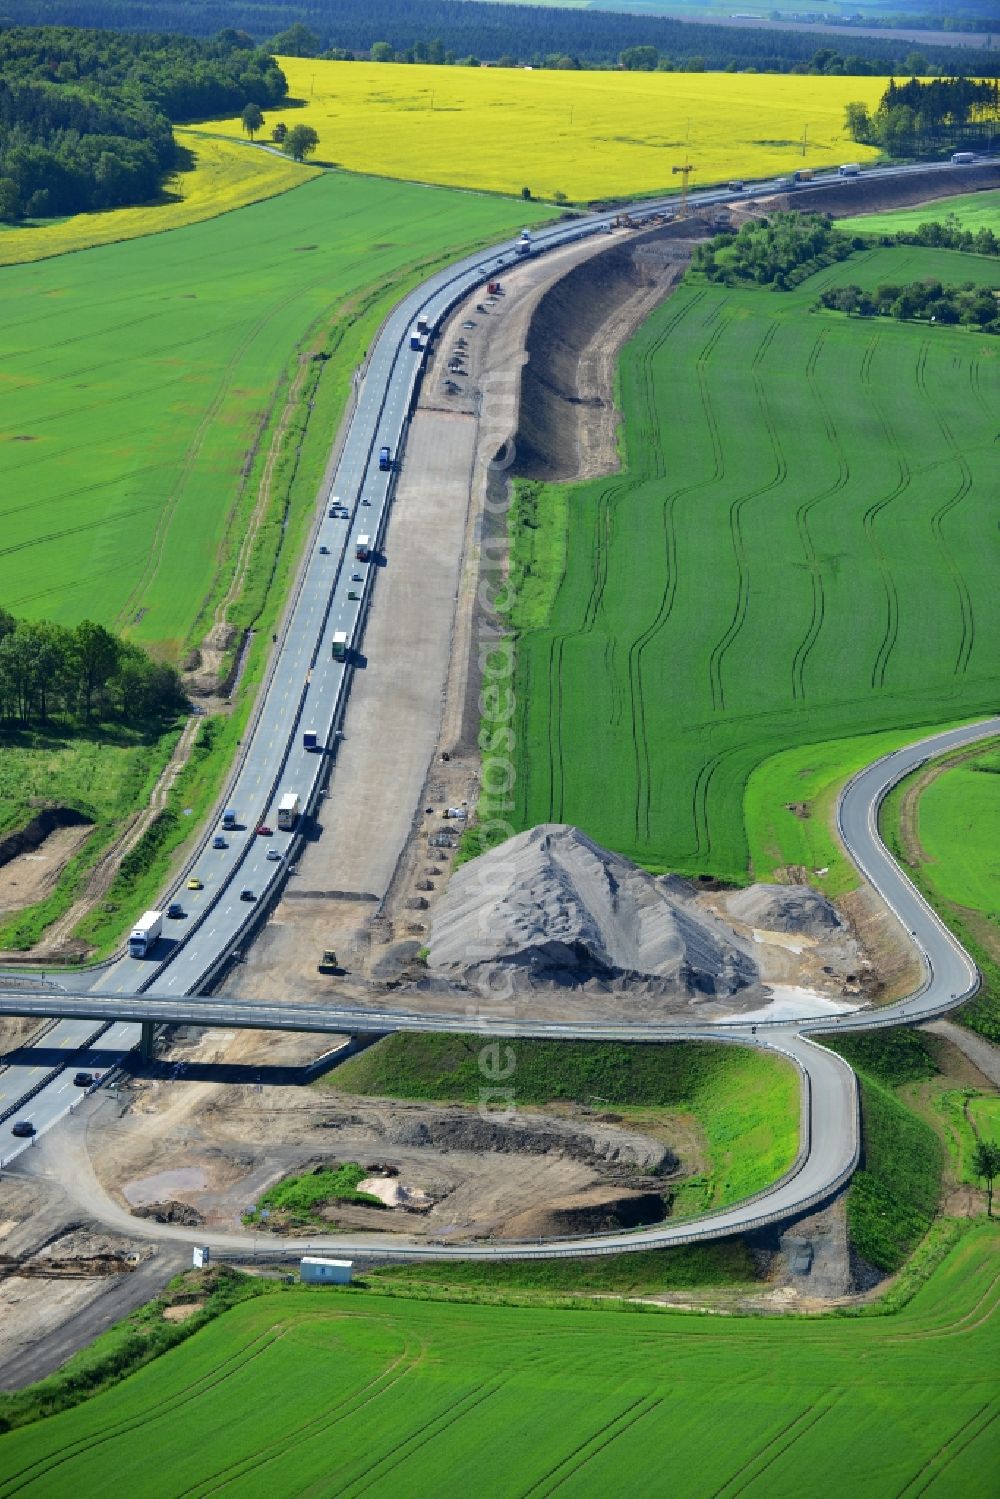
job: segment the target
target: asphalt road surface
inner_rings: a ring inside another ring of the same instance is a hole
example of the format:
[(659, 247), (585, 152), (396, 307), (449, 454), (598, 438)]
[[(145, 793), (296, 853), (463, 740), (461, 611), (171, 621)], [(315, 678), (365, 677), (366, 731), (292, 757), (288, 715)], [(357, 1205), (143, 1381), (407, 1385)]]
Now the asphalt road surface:
[[(324, 498), (254, 725), (226, 793), (226, 805), (236, 810), (238, 827), (229, 833), (211, 826), (175, 889), (161, 902), (181, 901), (185, 915), (164, 923), (164, 936), (145, 960), (124, 956), (73, 981), (90, 984), (89, 998), (119, 1015), (136, 1013), (123, 998), (142, 994), (165, 1001), (202, 995), (275, 898), (296, 856), (301, 830), (279, 831), (276, 806), (285, 793), (295, 792), (307, 817), (319, 802), (327, 755), (335, 755), (353, 670), (363, 664), (360, 649), (393, 487), (426, 352), (410, 346), (420, 318), (434, 330), (458, 299), (521, 259), (516, 240), (463, 259), (434, 276), (391, 313), (374, 344), (330, 491)], [(1000, 730), (998, 721), (929, 740), (862, 773), (848, 788), (841, 805), (841, 829), (854, 860), (914, 934), (924, 956), (927, 980), (916, 997), (890, 1010), (843, 1018), (837, 1028), (857, 1029), (939, 1014), (971, 992), (978, 980), (973, 965), (895, 865), (874, 832), (878, 801), (898, 776), (932, 753)], [(77, 1016), (58, 1020), (33, 1058), (31, 1047), (0, 1073), (0, 1165), (31, 1143), (10, 1134), (15, 1120), (27, 1120), (39, 1134), (58, 1122), (80, 1096), (66, 1069), (104, 1071), (120, 1062), (138, 1042), (138, 1025), (117, 1020), (108, 1030)], [(821, 1174), (831, 1191), (851, 1153), (857, 1106), (845, 1106), (840, 1063), (816, 1062), (831, 1055), (811, 1046), (797, 1058), (813, 1078), (813, 1109), (824, 1108), (824, 1129), (841, 1137), (838, 1149), (820, 1151), (816, 1129), (809, 1151), (817, 1166), (769, 1194), (782, 1203), (780, 1217), (803, 1206)], [(578, 218), (531, 234), (532, 255), (607, 230), (604, 215)], [(722, 189), (689, 195), (693, 209), (737, 201), (747, 195)], [(786, 1025), (759, 1029), (790, 1049), (805, 1046)], [(636, 209), (639, 222), (659, 211), (676, 212), (676, 198)], [(730, 1212), (711, 1229), (713, 1236), (748, 1226)], [(906, 175), (921, 168), (880, 168), (863, 173), (865, 180)], [(765, 195), (786, 185), (778, 180), (754, 184), (748, 191)], [(820, 174), (808, 186), (845, 185), (837, 174)], [(208, 1024), (217, 1002), (193, 998)], [(346, 660), (334, 655), (334, 635), (346, 634)], [(304, 748), (304, 731), (315, 732), (320, 752)], [(53, 991), (48, 1015), (70, 1006)], [(831, 1029), (829, 1021), (802, 1024), (801, 1030)], [(368, 536), (368, 556), (359, 557), (358, 537)], [(593, 1034), (590, 1028), (565, 1028), (559, 1034)], [(389, 449), (389, 468), (378, 462), (383, 445)], [(0, 1000), (0, 1012), (25, 1013)], [(431, 1028), (428, 1016), (406, 1028)], [(628, 1032), (635, 1039), (653, 1039), (638, 1029)], [(611, 1235), (604, 1253), (619, 1246)], [(346, 1029), (342, 1010), (335, 1028)], [(24, 1004), (21, 990), (10, 1003)]]

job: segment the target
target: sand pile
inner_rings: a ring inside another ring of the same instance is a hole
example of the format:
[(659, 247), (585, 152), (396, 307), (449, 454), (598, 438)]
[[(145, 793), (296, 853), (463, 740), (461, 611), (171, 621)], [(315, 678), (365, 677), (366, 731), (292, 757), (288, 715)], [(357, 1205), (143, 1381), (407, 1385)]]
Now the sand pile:
[(429, 968), (436, 977), (477, 983), (510, 981), (522, 988), (553, 985), (646, 993), (677, 1001), (681, 1007), (723, 997), (733, 1013), (732, 997), (758, 983), (756, 963), (722, 923), (631, 862), (600, 847), (578, 829), (563, 825), (540, 825), (457, 870), (437, 909), (431, 933)]
[(844, 924), (835, 907), (822, 893), (808, 886), (757, 884), (728, 896), (725, 902), (726, 910), (732, 918), (753, 928), (769, 932), (793, 933), (822, 939), (841, 929)]

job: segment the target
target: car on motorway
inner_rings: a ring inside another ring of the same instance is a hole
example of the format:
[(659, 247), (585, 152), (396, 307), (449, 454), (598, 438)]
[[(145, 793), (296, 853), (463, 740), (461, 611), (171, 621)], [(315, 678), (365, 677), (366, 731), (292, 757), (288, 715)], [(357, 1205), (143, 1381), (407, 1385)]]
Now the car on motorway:
[(348, 601), (360, 601), (360, 595), (358, 591), (354, 589), (349, 590), (347, 595)]
[(73, 1078), (73, 1086), (89, 1088), (97, 1080), (96, 1075), (88, 1071), (82, 1070), (75, 1072)]
[(195, 891), (204, 889), (203, 883), (200, 878), (193, 876), (187, 880), (186, 887), (188, 890)]
[(220, 834), (216, 834), (213, 839), (212, 844), (212, 849), (226, 849), (228, 846), (226, 839)]
[(256, 828), (256, 836), (272, 836), (273, 832), (272, 828), (268, 825), (263, 823)]
[(271, 848), (267, 850), (266, 859), (272, 862), (281, 862), (283, 855), (277, 848)]
[(363, 582), (363, 575), (356, 571), (352, 573), (352, 582)]
[(25, 1138), (33, 1136), (36, 1132), (35, 1127), (31, 1121), (26, 1119), (16, 1120), (11, 1129), (11, 1134), (16, 1137), (21, 1138)]
[(253, 889), (249, 887), (245, 887), (240, 890), (240, 901), (253, 902), (256, 898)]
[(167, 908), (166, 914), (169, 919), (182, 919), (187, 915), (183, 906), (180, 902), (171, 902)]
[(329, 555), (329, 547), (325, 544), (321, 544), (318, 550), (321, 555)]

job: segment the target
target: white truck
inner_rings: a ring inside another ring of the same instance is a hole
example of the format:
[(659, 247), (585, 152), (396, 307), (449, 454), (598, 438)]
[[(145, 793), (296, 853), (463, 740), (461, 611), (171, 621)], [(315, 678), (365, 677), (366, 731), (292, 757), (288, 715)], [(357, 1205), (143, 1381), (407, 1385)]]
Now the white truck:
[(855, 177), (861, 175), (861, 168), (859, 163), (847, 163), (838, 166), (838, 175), (841, 177)]
[(970, 151), (957, 151), (951, 155), (950, 161), (952, 165), (970, 165), (975, 163), (975, 154)]
[(335, 631), (332, 638), (332, 657), (334, 661), (346, 662), (347, 656), (347, 633), (344, 631)]
[(279, 830), (290, 830), (294, 828), (301, 811), (301, 804), (299, 794), (292, 792), (283, 794), (279, 803), (277, 819)]
[(368, 534), (358, 535), (356, 542), (356, 560), (364, 562), (370, 560), (371, 552), (371, 542)]
[(153, 949), (162, 933), (163, 913), (157, 910), (149, 910), (142, 915), (131, 931), (128, 940), (129, 957), (140, 959), (146, 957)]

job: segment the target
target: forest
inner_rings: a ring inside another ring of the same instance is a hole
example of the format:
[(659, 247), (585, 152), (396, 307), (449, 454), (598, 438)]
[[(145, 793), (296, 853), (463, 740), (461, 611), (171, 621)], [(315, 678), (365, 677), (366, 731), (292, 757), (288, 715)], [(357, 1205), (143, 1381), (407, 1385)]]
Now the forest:
[(779, 211), (766, 218), (746, 222), (735, 235), (727, 232), (718, 235), (706, 244), (696, 245), (692, 257), (691, 270), (710, 281), (730, 285), (751, 283), (771, 286), (776, 290), (788, 290), (822, 267), (844, 259), (867, 242), (860, 236), (850, 236), (838, 229), (827, 215)]
[(853, 139), (861, 143), (880, 146), (891, 155), (899, 157), (938, 152), (943, 148), (957, 145), (990, 148), (1000, 134), (1000, 90), (996, 77), (975, 79), (960, 76), (923, 81), (913, 77), (900, 84), (891, 78), (875, 112), (871, 114), (863, 103), (847, 104), (846, 125)]
[(271, 55), (237, 32), (203, 42), (189, 37), (78, 30), (63, 28), (12, 28), (0, 32), (0, 220), (13, 223), (24, 217), (45, 218), (142, 202), (154, 197), (178, 160), (170, 122), (235, 112), (250, 102), (269, 107), (287, 94), (285, 79)]
[[(300, 22), (316, 35), (320, 53), (368, 57), (373, 47), (383, 42), (393, 60), (411, 60), (419, 47), (438, 47), (442, 61), (494, 61), (507, 56), (515, 63), (541, 66), (565, 59), (583, 66), (617, 66), (622, 51), (648, 45), (678, 66), (694, 61), (709, 70), (753, 67), (764, 72), (810, 71), (818, 40), (814, 33), (717, 26), (622, 12), (454, 0), (290, 0), (3, 0), (2, 13), (12, 22), (44, 22), (143, 30), (172, 30), (203, 37), (234, 26), (265, 42)], [(913, 44), (905, 40), (848, 34), (833, 53), (828, 71), (883, 74), (906, 71), (905, 62)], [(923, 62), (936, 72), (996, 71), (996, 53), (920, 42)]]
[(171, 666), (152, 660), (140, 647), (87, 620), (71, 629), (45, 621), (19, 620), (0, 607), (0, 723), (23, 728), (50, 721), (54, 717), (78, 725), (114, 715), (134, 723), (171, 717), (184, 708), (185, 699), (177, 673)]

